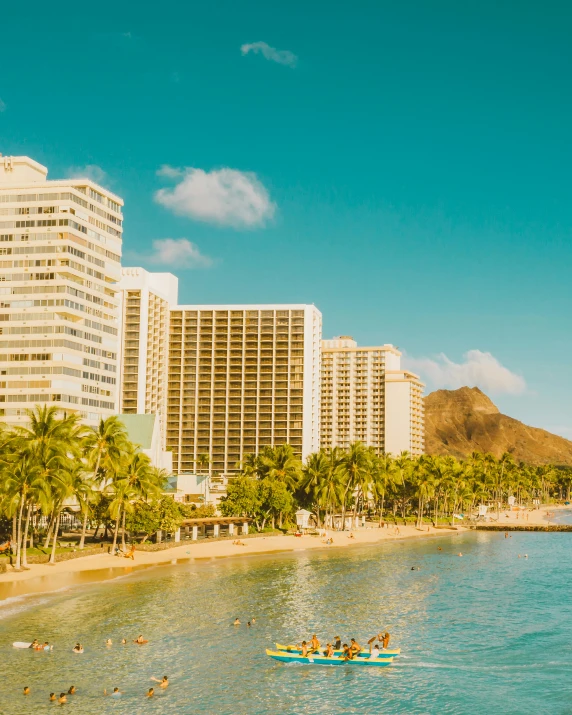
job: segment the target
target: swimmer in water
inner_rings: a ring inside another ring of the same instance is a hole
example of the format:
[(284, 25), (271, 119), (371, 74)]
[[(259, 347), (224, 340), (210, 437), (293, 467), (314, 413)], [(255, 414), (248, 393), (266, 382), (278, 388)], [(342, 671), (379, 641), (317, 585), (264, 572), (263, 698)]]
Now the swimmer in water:
[(112, 640), (109, 638), (108, 638), (105, 643), (106, 646), (111, 646), (112, 644)]
[(148, 642), (148, 641), (144, 639), (142, 635), (140, 634), (134, 642), (137, 644), (144, 644)]
[(73, 685), (69, 687), (68, 694), (71, 695), (75, 694), (77, 691), (76, 687)]
[(236, 617), (233, 623), (233, 625), (237, 626), (241, 624), (241, 623), (238, 617)]
[(249, 620), (247, 623), (247, 627), (251, 628), (249, 627), (251, 627), (251, 623)]
[(67, 703), (67, 696), (65, 692), (61, 692), (63, 693), (60, 693), (60, 697), (58, 699), (58, 703), (63, 704)]
[(169, 683), (168, 676), (165, 675), (161, 680), (157, 679), (153, 677), (151, 679), (156, 682), (159, 683), (159, 687), (163, 688), (161, 689), (165, 689), (168, 687)]
[(76, 644), (73, 649), (73, 652), (77, 653), (81, 653), (80, 654), (84, 652), (83, 646), (79, 643), (76, 643)]
[(121, 642), (122, 645), (124, 645), (128, 642), (127, 641), (124, 637)]
[(251, 620), (252, 625), (254, 625), (256, 622), (256, 618), (253, 617)]
[(23, 690), (23, 695), (27, 696), (28, 695), (30, 694), (30, 690), (29, 686), (25, 686)]
[(121, 692), (120, 692), (118, 687), (114, 687), (113, 692), (108, 694), (106, 690), (104, 690), (104, 695), (109, 695), (112, 697), (117, 697), (121, 696)]
[(146, 694), (147, 697), (153, 697), (154, 695), (154, 688), (152, 687), (151, 686)]
[(36, 649), (41, 646), (40, 645), (37, 639), (34, 639), (32, 643), (30, 644), (29, 648), (34, 649)]
[(57, 700), (55, 693), (51, 692), (49, 696), (49, 701), (51, 701), (52, 702)]

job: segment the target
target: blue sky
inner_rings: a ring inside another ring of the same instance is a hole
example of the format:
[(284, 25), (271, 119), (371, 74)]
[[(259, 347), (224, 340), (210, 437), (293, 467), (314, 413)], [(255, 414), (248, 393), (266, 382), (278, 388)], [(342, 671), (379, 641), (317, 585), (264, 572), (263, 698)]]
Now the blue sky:
[(59, 4), (56, 12), (33, 0), (20, 7), (14, 2), (4, 8), (0, 76), (0, 152), (29, 155), (48, 166), (51, 179), (86, 171), (125, 198), (125, 262), (175, 272), (180, 278), (180, 302), (313, 302), (324, 312), (324, 335), (351, 334), (362, 344), (396, 343), (432, 387), (479, 384), (507, 414), (572, 437), (571, 313), (572, 215), (570, 168), (572, 161), (572, 7), (571, 3), (414, 0), (410, 2), (291, 0), (137, 3)]

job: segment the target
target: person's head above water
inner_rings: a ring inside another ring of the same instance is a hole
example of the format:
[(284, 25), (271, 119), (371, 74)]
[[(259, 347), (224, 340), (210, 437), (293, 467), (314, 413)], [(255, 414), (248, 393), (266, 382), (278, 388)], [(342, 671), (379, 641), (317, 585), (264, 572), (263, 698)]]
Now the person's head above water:
[(28, 695), (30, 693), (30, 689), (29, 686), (25, 686), (23, 689), (23, 693), (24, 695)]

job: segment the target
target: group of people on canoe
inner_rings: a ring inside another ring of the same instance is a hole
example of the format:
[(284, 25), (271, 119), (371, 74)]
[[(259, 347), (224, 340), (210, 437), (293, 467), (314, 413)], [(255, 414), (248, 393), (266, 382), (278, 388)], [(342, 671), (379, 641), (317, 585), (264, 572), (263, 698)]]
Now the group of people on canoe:
[[(352, 637), (349, 644), (342, 642), (340, 636), (335, 636), (332, 642), (328, 642), (325, 649), (321, 651), (321, 644), (315, 633), (309, 642), (303, 640), (301, 644), (296, 644), (301, 650), (302, 657), (307, 657), (316, 654), (331, 658), (335, 657), (346, 660), (352, 660), (360, 655), (365, 649)], [(369, 639), (367, 643), (369, 647), (369, 658), (373, 660), (379, 657), (380, 653), (389, 647), (390, 635), (387, 631), (384, 633), (379, 633), (375, 636)]]

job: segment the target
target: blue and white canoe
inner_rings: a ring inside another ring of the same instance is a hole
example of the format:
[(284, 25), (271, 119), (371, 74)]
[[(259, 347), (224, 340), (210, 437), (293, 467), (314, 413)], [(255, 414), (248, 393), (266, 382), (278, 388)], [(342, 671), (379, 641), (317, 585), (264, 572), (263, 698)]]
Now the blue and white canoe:
[(347, 660), (337, 657), (326, 657), (322, 655), (313, 654), (305, 657), (299, 654), (282, 651), (273, 651), (267, 648), (266, 654), (273, 659), (285, 663), (295, 663), (338, 666), (344, 665), (353, 666), (386, 667), (392, 664), (393, 657), (372, 659), (366, 658), (356, 658), (351, 660)]
[[(382, 658), (386, 659), (401, 655), (401, 648), (393, 648), (391, 649), (380, 649), (378, 658)], [(301, 649), (295, 645), (285, 645), (276, 643), (276, 650), (292, 654), (301, 654)], [(364, 649), (355, 657), (364, 658), (369, 658), (370, 654), (368, 649)], [(343, 650), (334, 650), (334, 656), (338, 656), (342, 654)], [(319, 650), (319, 654), (323, 655), (325, 649), (322, 645)]]

